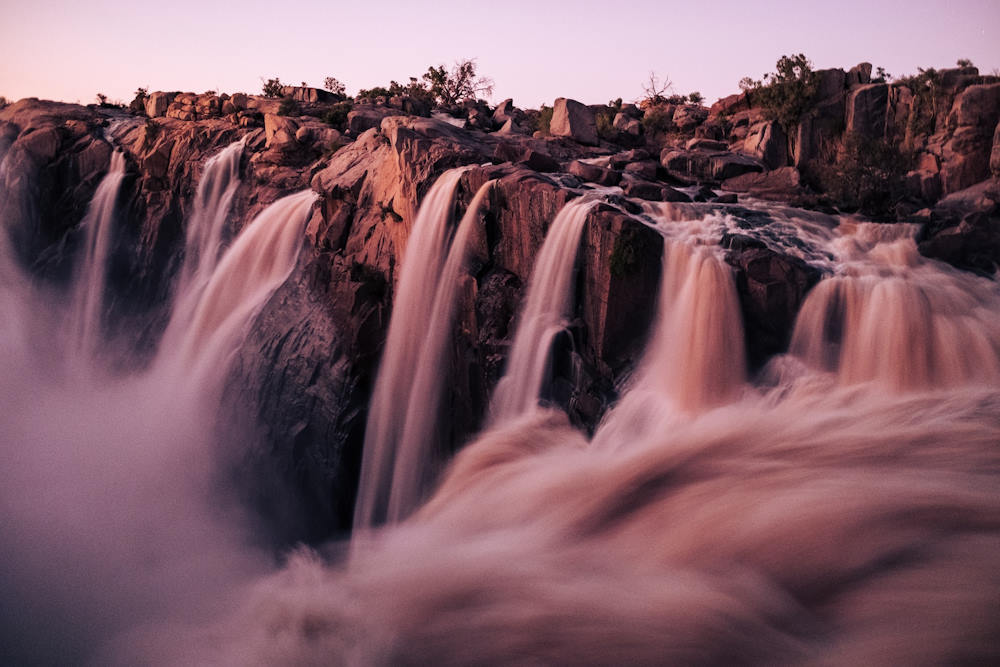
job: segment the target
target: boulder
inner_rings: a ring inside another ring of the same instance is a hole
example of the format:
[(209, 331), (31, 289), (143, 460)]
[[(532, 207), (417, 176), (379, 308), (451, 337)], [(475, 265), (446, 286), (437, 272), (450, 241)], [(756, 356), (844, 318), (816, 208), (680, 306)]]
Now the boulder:
[(787, 136), (778, 121), (769, 121), (752, 125), (744, 142), (744, 152), (759, 159), (770, 169), (776, 169), (784, 166), (788, 163)]
[(145, 104), (146, 115), (152, 118), (164, 116), (171, 102), (173, 101), (177, 94), (176, 92), (167, 92), (157, 91), (150, 94), (147, 98)]
[(357, 105), (348, 113), (346, 126), (348, 132), (353, 135), (357, 136), (370, 129), (379, 127), (383, 119), (397, 113), (393, 110), (388, 108), (369, 105)]
[(589, 182), (607, 186), (612, 186), (617, 185), (621, 178), (620, 172), (605, 168), (578, 160), (574, 160), (569, 165), (567, 171), (585, 182)]
[(495, 109), (492, 115), (493, 122), (497, 125), (504, 125), (507, 121), (515, 119), (515, 110), (512, 99), (508, 98), (499, 104)]
[(948, 126), (951, 130), (961, 126), (979, 127), (987, 137), (1000, 119), (1000, 83), (984, 85), (971, 85), (956, 96), (947, 120)]
[(712, 139), (695, 137), (689, 140), (685, 145), (685, 150), (695, 150), (724, 151), (728, 149), (728, 145), (724, 142)]
[(246, 109), (248, 104), (248, 96), (244, 93), (235, 93), (230, 96), (229, 100), (233, 105), (237, 111), (241, 111)]
[(284, 86), (282, 89), (282, 95), (301, 103), (331, 103), (339, 101), (341, 97), (329, 91), (317, 88), (300, 86)]
[(637, 141), (640, 139), (643, 130), (641, 122), (637, 118), (622, 112), (618, 112), (615, 116), (612, 124), (614, 129), (618, 131), (619, 135), (624, 135), (629, 138)]
[(663, 201), (665, 197), (663, 191), (665, 187), (661, 184), (642, 179), (629, 176), (623, 179), (622, 184), (622, 188), (625, 194), (635, 198), (652, 201)]
[(709, 112), (707, 108), (696, 105), (682, 105), (675, 109), (672, 117), (672, 121), (677, 130), (682, 133), (693, 132), (696, 127), (702, 123), (708, 118)]
[(596, 125), (596, 117), (594, 111), (585, 105), (571, 99), (559, 98), (554, 101), (552, 118), (550, 124), (550, 133), (554, 136), (568, 137), (581, 144), (597, 146), (599, 142)]
[(728, 250), (725, 261), (735, 268), (735, 276), (744, 322), (749, 363), (752, 368), (758, 368), (770, 357), (787, 349), (795, 319), (807, 293), (821, 279), (821, 271), (797, 258), (774, 251), (754, 239), (747, 243), (740, 242), (740, 235), (725, 234), (721, 245)]
[(525, 130), (521, 126), (517, 124), (513, 118), (508, 118), (497, 132), (497, 134), (507, 135), (512, 134), (526, 134)]
[(648, 159), (628, 163), (624, 165), (624, 173), (648, 180), (656, 180), (659, 164), (654, 160)]
[(268, 149), (276, 148), (280, 150), (294, 146), (297, 142), (297, 134), (300, 128), (299, 123), (291, 118), (268, 113), (264, 115), (264, 124), (266, 141), (265, 146)]
[(863, 62), (851, 68), (847, 73), (846, 78), (847, 87), (851, 87), (857, 85), (865, 85), (871, 82), (872, 63)]
[(884, 83), (862, 85), (851, 92), (847, 100), (846, 123), (846, 132), (874, 139), (885, 137), (887, 126), (889, 95), (889, 85)]
[(803, 194), (804, 190), (801, 185), (799, 171), (794, 167), (787, 166), (768, 171), (748, 173), (728, 179), (722, 182), (722, 189), (733, 192), (746, 193), (758, 198), (771, 200), (784, 201), (795, 198)]
[(765, 167), (759, 160), (751, 157), (726, 151), (687, 150), (677, 150), (667, 147), (661, 154), (660, 163), (671, 175), (685, 182), (712, 181), (722, 181), (745, 173), (763, 171)]
[(1000, 268), (1000, 206), (994, 205), (990, 210), (973, 212), (964, 216), (959, 224), (934, 231), (926, 238), (919, 243), (919, 251), (925, 256), (946, 262), (958, 268), (977, 272), (992, 277)]
[(716, 117), (722, 115), (730, 115), (739, 110), (744, 110), (749, 109), (750, 105), (746, 92), (741, 92), (721, 98), (712, 105), (709, 109), (709, 117)]
[(816, 100), (824, 100), (843, 95), (847, 80), (847, 76), (843, 70), (838, 68), (824, 69), (815, 71), (814, 75), (816, 82)]

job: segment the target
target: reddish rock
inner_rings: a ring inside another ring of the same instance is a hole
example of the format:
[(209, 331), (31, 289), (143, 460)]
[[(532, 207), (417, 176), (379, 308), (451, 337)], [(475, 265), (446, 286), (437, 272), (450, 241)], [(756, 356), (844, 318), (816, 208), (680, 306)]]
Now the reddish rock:
[(881, 138), (885, 136), (887, 124), (889, 97), (889, 86), (883, 83), (862, 85), (853, 90), (847, 99), (846, 132), (870, 138)]
[(589, 182), (607, 186), (617, 185), (621, 178), (621, 173), (614, 170), (604, 168), (577, 160), (573, 160), (569, 165), (567, 171), (585, 182)]
[(595, 146), (599, 143), (596, 126), (596, 117), (594, 111), (585, 105), (571, 99), (559, 98), (554, 101), (553, 113), (550, 123), (550, 133), (554, 136), (568, 137), (582, 144)]
[(752, 125), (744, 142), (743, 152), (762, 161), (770, 170), (785, 166), (788, 162), (787, 136), (778, 121), (770, 121)]

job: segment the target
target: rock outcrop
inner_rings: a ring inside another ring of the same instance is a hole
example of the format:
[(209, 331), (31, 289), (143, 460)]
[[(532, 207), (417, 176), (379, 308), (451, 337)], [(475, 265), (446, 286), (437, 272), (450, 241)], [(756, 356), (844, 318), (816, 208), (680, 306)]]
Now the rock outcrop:
[(591, 145), (597, 145), (599, 141), (597, 133), (595, 112), (588, 107), (572, 99), (559, 98), (554, 101), (550, 130), (551, 135), (570, 138), (582, 144)]

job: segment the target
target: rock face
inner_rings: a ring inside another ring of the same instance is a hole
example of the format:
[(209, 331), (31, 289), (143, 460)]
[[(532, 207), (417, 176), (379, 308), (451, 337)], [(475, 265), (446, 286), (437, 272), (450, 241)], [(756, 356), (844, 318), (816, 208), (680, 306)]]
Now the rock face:
[[(548, 136), (532, 138), (516, 131), (520, 119), (533, 120), (507, 100), (494, 110), (477, 103), (455, 110), (474, 131), (409, 113), (403, 98), (380, 106), (359, 104), (333, 127), (323, 122), (321, 97), (301, 93), (301, 116), (278, 116), (281, 101), (237, 94), (152, 93), (145, 106), (148, 118), (28, 100), (0, 109), (0, 152), (14, 169), (3, 172), (0, 220), (17, 234), (23, 263), (50, 280), (64, 279), (71, 264), (80, 219), (110, 160), (112, 143), (123, 150), (128, 167), (122, 204), (124, 237), (115, 257), (116, 303), (127, 312), (155, 315), (142, 340), (156, 341), (156, 311), (167, 301), (197, 182), (209, 157), (240, 138), (245, 148), (228, 233), (235, 233), (276, 198), (311, 186), (321, 199), (306, 228), (306, 246), (295, 274), (266, 305), (236, 358), (226, 392), (230, 420), (252, 432), (244, 474), (253, 499), (289, 540), (321, 540), (349, 524), (368, 402), (393, 305), (401, 259), (421, 203), (434, 180), (451, 167), (467, 166), (459, 181), (456, 212), (461, 214), (483, 182), (496, 181), (479, 218), (461, 285), (451, 352), (441, 371), (447, 378), (443, 407), (455, 416), (446, 440), (454, 448), (480, 427), (489, 397), (503, 370), (526, 285), (551, 221), (565, 203), (595, 185), (622, 187), (589, 215), (579, 253), (570, 326), (555, 345), (548, 399), (564, 407), (575, 424), (590, 430), (616, 397), (616, 385), (637, 361), (655, 309), (664, 239), (635, 218), (649, 205), (636, 200), (690, 202), (691, 197), (670, 185), (691, 184), (697, 212), (724, 211), (739, 217), (736, 192), (777, 200), (807, 200), (810, 166), (829, 158), (848, 134), (900, 143), (910, 130), (915, 100), (896, 85), (869, 84), (870, 69), (820, 71), (818, 101), (789, 133), (741, 95), (708, 109), (695, 105), (667, 105), (642, 111), (624, 105), (599, 143), (594, 110), (572, 100), (557, 99)], [(918, 159), (906, 181), (917, 196), (929, 200), (999, 169), (996, 88), (967, 81), (944, 101), (933, 132), (912, 145)], [(797, 310), (821, 272), (748, 236), (728, 234), (722, 241), (736, 277), (752, 366), (785, 349)], [(1000, 235), (992, 191), (983, 190), (972, 209), (936, 209), (919, 244), (922, 252), (988, 276), (999, 261), (995, 241)], [(312, 516), (311, 523), (295, 524), (290, 516)], [(731, 193), (718, 197), (711, 188), (720, 184)]]
[(794, 257), (778, 253), (766, 247), (762, 242), (740, 235), (725, 235), (722, 242), (723, 247), (730, 248), (725, 260), (735, 268), (737, 289), (739, 293), (747, 341), (748, 362), (752, 368), (758, 368), (770, 356), (787, 348), (796, 316), (807, 292), (819, 281), (821, 274), (819, 270)]
[(750, 128), (749, 133), (744, 143), (744, 152), (751, 156), (761, 160), (768, 169), (776, 169), (785, 166), (788, 162), (787, 137), (780, 124), (775, 121), (756, 123)]
[(554, 101), (552, 118), (550, 124), (550, 133), (554, 136), (566, 137), (585, 145), (597, 145), (599, 142), (597, 133), (595, 113), (592, 109), (572, 99), (559, 98)]

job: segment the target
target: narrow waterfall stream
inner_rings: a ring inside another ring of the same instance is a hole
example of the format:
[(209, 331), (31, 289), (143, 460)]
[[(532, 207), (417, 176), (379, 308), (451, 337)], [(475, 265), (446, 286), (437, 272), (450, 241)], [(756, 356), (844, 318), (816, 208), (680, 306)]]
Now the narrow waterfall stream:
[(497, 423), (516, 417), (533, 409), (538, 403), (552, 343), (558, 333), (565, 328), (572, 303), (573, 272), (579, 248), (580, 239), (589, 211), (600, 201), (595, 198), (574, 200), (565, 205), (553, 221), (532, 271), (524, 307), (508, 360), (506, 372), (496, 388), (490, 410), (492, 423)]

